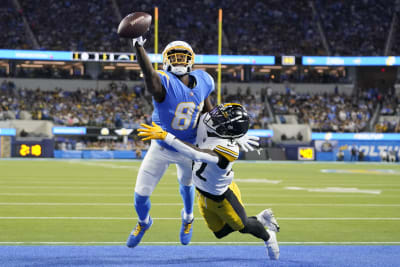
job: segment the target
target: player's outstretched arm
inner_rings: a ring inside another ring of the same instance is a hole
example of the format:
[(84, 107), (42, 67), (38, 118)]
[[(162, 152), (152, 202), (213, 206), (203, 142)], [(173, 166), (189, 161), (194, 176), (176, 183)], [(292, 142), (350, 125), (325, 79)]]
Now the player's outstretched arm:
[(175, 148), (179, 152), (183, 154), (187, 157), (195, 161), (201, 161), (207, 163), (213, 163), (217, 164), (219, 160), (217, 153), (211, 150), (201, 149), (189, 143), (180, 140), (173, 135), (165, 131), (159, 126), (156, 123), (152, 122), (152, 126), (145, 124), (141, 124), (142, 128), (138, 129), (139, 133), (138, 135), (142, 137), (142, 140), (146, 140), (157, 139), (165, 141), (169, 145)]
[(164, 100), (166, 93), (165, 88), (162, 86), (161, 79), (158, 74), (154, 69), (146, 52), (143, 46), (146, 40), (141, 36), (140, 37), (133, 39), (133, 44), (136, 50), (136, 54), (137, 60), (143, 73), (146, 87), (149, 92), (153, 95), (155, 101), (160, 102)]

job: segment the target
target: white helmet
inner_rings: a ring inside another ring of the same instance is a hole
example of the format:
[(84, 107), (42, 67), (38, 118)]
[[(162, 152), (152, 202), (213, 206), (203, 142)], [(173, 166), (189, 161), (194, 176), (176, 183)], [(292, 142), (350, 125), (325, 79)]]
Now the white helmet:
[(166, 46), (162, 54), (163, 58), (163, 69), (172, 73), (176, 75), (181, 76), (186, 74), (192, 71), (192, 67), (194, 63), (195, 54), (194, 53), (191, 46), (187, 43), (183, 41), (173, 41)]

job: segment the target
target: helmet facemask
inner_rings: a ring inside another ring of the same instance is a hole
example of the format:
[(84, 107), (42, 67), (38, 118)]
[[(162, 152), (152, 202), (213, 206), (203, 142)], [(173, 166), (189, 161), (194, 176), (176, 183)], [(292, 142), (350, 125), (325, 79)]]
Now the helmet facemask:
[(180, 41), (175, 41), (168, 45), (165, 49), (163, 53), (163, 69), (172, 73), (176, 75), (181, 76), (186, 74), (192, 71), (192, 67), (194, 63), (194, 54), (191, 48), (187, 43)]
[(239, 138), (243, 136), (247, 133), (249, 126), (249, 118), (247, 113), (243, 106), (239, 104), (233, 103), (229, 103), (224, 105), (222, 104), (217, 106), (213, 109), (205, 116), (204, 121), (209, 130), (217, 135), (222, 138), (231, 138), (229, 139)]

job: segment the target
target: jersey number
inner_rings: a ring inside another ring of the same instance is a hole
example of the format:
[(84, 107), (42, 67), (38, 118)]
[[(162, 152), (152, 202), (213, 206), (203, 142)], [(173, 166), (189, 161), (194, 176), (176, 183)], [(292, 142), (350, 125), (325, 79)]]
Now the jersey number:
[(202, 180), (206, 181), (208, 180), (201, 175), (202, 173), (205, 169), (207, 165), (208, 164), (203, 162), (200, 167), (196, 172), (196, 175)]
[[(192, 120), (192, 117), (196, 106), (194, 102), (182, 102), (177, 105), (174, 118), (173, 119), (171, 125), (173, 129), (178, 130), (184, 130), (188, 129)], [(200, 113), (203, 108), (204, 102), (202, 102), (197, 106), (197, 110), (196, 117), (193, 124), (192, 128), (195, 128), (197, 124), (197, 121), (199, 117)]]

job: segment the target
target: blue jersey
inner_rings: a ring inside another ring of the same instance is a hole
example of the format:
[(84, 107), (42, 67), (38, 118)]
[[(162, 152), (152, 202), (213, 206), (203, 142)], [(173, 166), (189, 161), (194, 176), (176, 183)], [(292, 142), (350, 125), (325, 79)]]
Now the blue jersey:
[[(152, 116), (152, 120), (159, 125), (165, 130), (174, 135), (179, 139), (193, 144), (196, 140), (197, 122), (203, 109), (204, 101), (214, 89), (214, 82), (212, 77), (204, 71), (200, 70), (196, 70), (189, 73), (194, 77), (196, 81), (195, 87), (191, 89), (181, 82), (180, 79), (171, 73), (164, 71), (158, 71), (162, 84), (166, 90), (166, 95), (164, 100), (160, 103), (153, 100), (154, 109)], [(175, 151), (175, 149), (168, 145), (164, 141), (158, 140), (157, 141), (160, 145), (168, 149)]]

